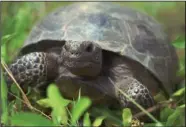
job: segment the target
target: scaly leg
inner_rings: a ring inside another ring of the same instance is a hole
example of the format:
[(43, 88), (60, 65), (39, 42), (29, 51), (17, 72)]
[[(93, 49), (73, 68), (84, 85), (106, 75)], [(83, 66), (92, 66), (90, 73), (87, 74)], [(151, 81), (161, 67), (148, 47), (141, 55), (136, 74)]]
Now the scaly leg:
[[(121, 83), (123, 83), (118, 85), (119, 89), (126, 93), (126, 94), (139, 104), (144, 108), (146, 109), (151, 107), (155, 105), (155, 102), (151, 94), (145, 85), (144, 85), (136, 79), (132, 77), (127, 77), (127, 75)], [(115, 90), (117, 91), (116, 94), (118, 95), (116, 95), (123, 108), (127, 108), (125, 107), (131, 108), (133, 113), (136, 113), (140, 111), (140, 109), (128, 99), (119, 91)], [(157, 115), (154, 111), (153, 115)]]
[[(9, 64), (9, 68), (17, 82), (22, 86), (28, 85), (32, 85), (36, 86), (40, 84), (45, 84), (43, 83), (54, 79), (58, 74), (58, 64), (57, 57), (53, 55), (50, 53), (39, 52), (35, 52), (33, 53), (27, 54), (17, 59), (10, 65)], [(7, 82), (8, 85), (11, 85), (13, 82), (6, 72), (5, 73), (5, 78)]]

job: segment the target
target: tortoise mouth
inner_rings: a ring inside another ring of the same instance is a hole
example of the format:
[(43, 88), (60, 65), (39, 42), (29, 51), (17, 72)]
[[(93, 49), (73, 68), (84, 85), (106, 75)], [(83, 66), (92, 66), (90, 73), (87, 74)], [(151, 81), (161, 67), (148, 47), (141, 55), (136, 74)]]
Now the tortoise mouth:
[(84, 61), (77, 60), (79, 61), (75, 60), (72, 60), (72, 62), (69, 58), (67, 61), (66, 59), (63, 63), (64, 66), (73, 74), (78, 76), (89, 77), (96, 77), (98, 74), (99, 76), (99, 74), (101, 70), (100, 64), (93, 62), (82, 60)]
[(62, 55), (63, 64), (66, 68), (71, 69), (80, 69), (87, 68), (91, 68), (100, 64), (100, 61), (95, 61), (93, 57), (94, 57), (94, 54), (78, 53), (80, 54), (72, 54), (64, 49), (63, 48)]
[(63, 65), (64, 63), (64, 66), (70, 69), (71, 68), (82, 68), (87, 67), (92, 65), (90, 64), (96, 64), (96, 63), (88, 61), (82, 60), (76, 60), (72, 59), (74, 60), (69, 59), (68, 60), (64, 60)]

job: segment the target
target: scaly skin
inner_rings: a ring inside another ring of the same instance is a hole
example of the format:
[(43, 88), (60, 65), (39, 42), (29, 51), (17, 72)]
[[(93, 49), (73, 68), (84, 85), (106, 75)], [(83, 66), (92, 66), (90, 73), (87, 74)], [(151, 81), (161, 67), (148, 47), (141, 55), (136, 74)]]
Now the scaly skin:
[[(130, 97), (135, 100), (138, 104), (142, 105), (144, 108), (148, 108), (153, 106), (155, 103), (153, 98), (147, 87), (146, 87), (136, 79), (132, 77), (129, 77), (125, 76), (123, 80), (122, 84), (119, 85), (119, 89), (123, 90), (123, 92), (124, 92)], [(133, 107), (134, 109), (134, 104), (130, 101), (124, 96), (123, 95), (122, 93), (118, 91), (117, 94), (117, 96), (120, 101), (122, 105), (122, 107), (128, 107), (132, 108)]]
[[(131, 77), (125, 77), (124, 79), (125, 81), (120, 84), (119, 87), (121, 90), (136, 102), (145, 109), (147, 109), (154, 106), (156, 104), (151, 93), (149, 92), (148, 88), (136, 79)], [(121, 106), (124, 108), (128, 107), (128, 108), (132, 109), (132, 113), (135, 114), (141, 112), (141, 110), (133, 103), (128, 99), (119, 91), (117, 91), (117, 98), (120, 102)], [(152, 122), (152, 120), (147, 116), (142, 116), (144, 117), (138, 118), (142, 121), (148, 122)], [(151, 114), (155, 117), (159, 117), (159, 112), (157, 111), (153, 111)], [(127, 82), (129, 82), (129, 84), (124, 84)]]
[[(53, 55), (49, 53), (39, 52), (35, 52), (22, 56), (14, 61), (10, 66), (9, 64), (9, 68), (17, 82), (22, 86), (25, 85), (31, 85), (36, 86), (44, 83), (48, 81), (54, 80), (54, 79), (58, 74), (58, 67), (57, 58)], [(6, 72), (5, 74), (6, 80), (8, 85), (12, 84), (13, 82), (7, 74)]]

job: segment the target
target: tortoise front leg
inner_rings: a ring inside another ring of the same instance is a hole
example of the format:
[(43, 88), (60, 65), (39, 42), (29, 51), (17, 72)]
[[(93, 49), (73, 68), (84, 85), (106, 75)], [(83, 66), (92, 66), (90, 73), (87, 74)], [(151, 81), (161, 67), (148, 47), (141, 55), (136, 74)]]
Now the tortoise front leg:
[[(136, 79), (132, 77), (128, 77), (126, 76), (121, 83), (123, 83), (116, 86), (121, 90), (120, 92), (116, 87), (116, 94), (117, 98), (121, 104), (123, 108), (127, 108), (125, 107), (131, 108), (132, 112), (135, 113), (139, 112), (140, 110), (137, 106), (127, 99), (121, 92), (122, 91), (127, 95), (139, 104), (144, 108), (146, 109), (151, 107), (155, 105), (155, 102), (150, 92), (147, 87)], [(153, 115), (157, 115), (155, 111), (153, 114)]]
[[(20, 57), (21, 58), (17, 58), (13, 63), (9, 65), (9, 68), (17, 82), (22, 86), (25, 85), (37, 85), (54, 79), (58, 74), (58, 70), (59, 64), (58, 66), (57, 56), (53, 55), (52, 53), (38, 52), (33, 52)], [(13, 82), (10, 78), (6, 72), (5, 74), (5, 78), (7, 82), (8, 85), (12, 84)]]

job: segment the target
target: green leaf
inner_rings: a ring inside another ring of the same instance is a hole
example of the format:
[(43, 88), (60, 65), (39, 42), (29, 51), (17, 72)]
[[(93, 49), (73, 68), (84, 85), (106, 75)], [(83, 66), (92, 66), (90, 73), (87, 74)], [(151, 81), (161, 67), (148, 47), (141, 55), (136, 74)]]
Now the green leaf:
[(185, 87), (178, 90), (174, 93), (173, 94), (174, 97), (180, 96), (184, 94), (185, 92), (185, 88)]
[(178, 107), (179, 108), (185, 108), (185, 104), (183, 104)]
[(16, 105), (15, 102), (16, 101), (12, 101), (8, 103), (8, 110), (9, 108), (10, 116), (11, 116), (15, 115), (17, 111), (15, 109), (16, 106), (14, 105)]
[(83, 122), (83, 126), (91, 126), (91, 121), (90, 120), (89, 113), (87, 111), (86, 114), (84, 116)]
[(47, 98), (43, 99), (41, 99), (37, 101), (37, 105), (38, 104), (43, 107), (47, 108), (52, 107), (50, 103), (50, 100)]
[(176, 41), (178, 42), (174, 42), (173, 45), (177, 48), (184, 49), (185, 47), (185, 41)]
[(171, 114), (168, 118), (166, 125), (167, 126), (183, 126), (185, 118), (184, 114), (184, 112), (185, 114), (184, 109), (178, 108), (177, 107), (173, 114)]
[(20, 97), (19, 94), (20, 96), (20, 91), (17, 86), (17, 85), (13, 83), (10, 88), (10, 91), (14, 94)]
[[(6, 126), (8, 119), (8, 115), (7, 100), (7, 93), (8, 95), (7, 90), (7, 86), (4, 80), (3, 74), (1, 73), (1, 101), (2, 105), (1, 103), (2, 115), (1, 114), (2, 124), (3, 122)], [(2, 68), (1, 71), (2, 72)]]
[(15, 35), (16, 34), (11, 34), (7, 35), (4, 35), (1, 40), (2, 43), (1, 46), (7, 42), (8, 41), (12, 39)]
[(22, 103), (19, 98), (21, 98), (21, 93), (16, 84), (14, 83), (13, 83), (10, 88), (11, 91), (14, 95), (15, 93), (15, 96), (19, 97), (17, 98), (16, 98), (15, 102), (17, 110), (20, 111), (22, 108)]
[(159, 123), (146, 123), (145, 122), (144, 127), (165, 127), (165, 123), (163, 122)]
[(174, 109), (172, 109), (168, 107), (164, 108), (160, 113), (160, 120), (164, 122), (166, 122), (169, 116), (173, 113), (174, 113)]
[(123, 121), (123, 125), (126, 126), (130, 126), (132, 119), (132, 114), (130, 109), (128, 108), (124, 108), (126, 109), (123, 109), (122, 117)]
[(144, 127), (156, 127), (156, 123), (144, 123)]
[(61, 123), (65, 125), (69, 124), (68, 123), (67, 120), (68, 122), (68, 118), (66, 113), (65, 108), (53, 108), (52, 113), (51, 111), (52, 120), (54, 124), (59, 126)]
[(68, 117), (66, 109), (66, 106), (72, 101), (64, 99), (61, 95), (59, 90), (56, 85), (52, 84), (50, 85), (49, 86), (47, 90), (47, 93), (49, 100), (48, 104), (50, 104), (52, 108), (53, 116), (54, 117), (55, 117), (54, 119), (58, 120), (58, 123), (62, 123), (63, 125), (67, 125), (68, 123)]
[(175, 40), (175, 42), (174, 40), (172, 44), (177, 48), (179, 48), (184, 49), (185, 47), (185, 40), (184, 42), (185, 39), (181, 37), (177, 37)]
[(6, 61), (8, 60), (7, 55), (6, 45), (2, 45), (1, 48), (1, 60)]
[(93, 126), (97, 126), (95, 127), (101, 126), (101, 125), (103, 121), (106, 117), (107, 116), (99, 116), (101, 117), (97, 117), (93, 123)]
[(80, 100), (77, 101), (72, 110), (72, 118), (71, 123), (73, 126), (76, 125), (76, 121), (79, 120), (80, 116), (83, 115), (83, 114), (88, 108), (91, 104), (91, 102), (89, 98), (85, 97), (81, 97)]
[(158, 127), (164, 127), (164, 123), (157, 122), (159, 123), (155, 123), (155, 126)]
[(42, 116), (41, 115), (29, 112), (19, 112), (21, 113), (17, 113), (10, 118), (11, 124), (11, 125), (16, 126), (54, 126), (54, 124), (49, 120)]
[(164, 94), (163, 91), (160, 91), (159, 93), (154, 96), (154, 100), (157, 102), (166, 101), (167, 99)]
[(60, 92), (58, 88), (55, 84), (50, 84), (47, 90), (47, 94), (49, 98), (50, 99), (52, 99), (50, 101), (54, 102), (50, 104), (54, 105), (57, 105), (66, 106), (72, 101), (70, 100), (64, 99)]
[(105, 106), (101, 107), (97, 107), (91, 108), (90, 113), (91, 111), (91, 115), (96, 117), (97, 116), (105, 116), (107, 119), (106, 118), (107, 122), (105, 123), (109, 123), (108, 122), (113, 124), (114, 122), (114, 124), (122, 126), (123, 124), (121, 116), (120, 118), (121, 114), (121, 111), (119, 110), (117, 111), (113, 110), (115, 111), (108, 110), (110, 109), (105, 108)]
[(179, 70), (177, 72), (177, 76), (184, 76), (185, 74), (185, 59), (184, 58), (180, 60), (179, 63)]

